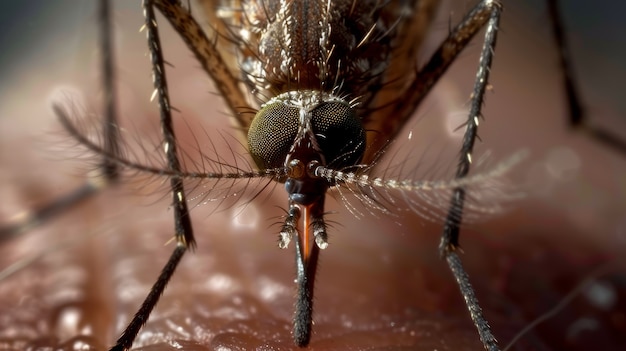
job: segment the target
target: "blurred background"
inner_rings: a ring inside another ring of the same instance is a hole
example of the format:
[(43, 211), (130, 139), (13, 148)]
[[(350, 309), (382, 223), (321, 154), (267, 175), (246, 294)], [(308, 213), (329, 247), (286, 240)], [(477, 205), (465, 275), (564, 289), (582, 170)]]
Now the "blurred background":
[[(570, 304), (515, 345), (513, 350), (620, 350), (624, 348), (626, 283), (623, 253), (626, 248), (626, 157), (569, 129), (556, 56), (543, 1), (504, 1), (505, 9), (480, 136), (477, 155), (490, 154), (494, 164), (526, 149), (530, 158), (512, 170), (510, 178), (527, 196), (505, 204), (506, 212), (466, 225), (462, 233), (463, 258), (486, 315), (503, 346), (531, 321), (557, 305), (598, 267), (612, 262), (606, 274), (594, 278)], [(161, 180), (133, 177), (56, 219), (0, 246), (0, 268), (31, 259), (19, 272), (0, 280), (0, 343), (4, 349), (20, 349), (53, 346), (65, 349), (99, 349), (111, 344), (136, 310), (171, 251), (172, 217)], [(481, 346), (452, 277), (436, 252), (442, 224), (426, 221), (405, 211), (392, 218), (384, 215), (355, 219), (343, 205), (329, 200), (331, 246), (322, 253), (316, 288), (315, 326), (311, 349), (399, 349), (480, 350)], [(79, 186), (93, 165), (62, 130), (50, 107), (54, 102), (63, 105), (88, 130), (101, 111), (95, 5), (91, 1), (73, 0), (51, 2), (31, 0), (0, 5), (0, 223)], [(260, 196), (249, 198), (266, 183), (233, 185), (247, 196), (230, 196), (225, 203), (204, 201), (203, 193), (212, 185), (197, 185), (191, 196), (198, 249), (186, 257), (135, 346), (147, 349), (291, 349), (290, 328), (294, 291), (293, 247), (284, 252), (276, 248), (276, 235), (286, 201), (281, 185), (270, 184)], [(568, 1), (563, 10), (581, 93), (591, 121), (626, 137), (626, 104), (621, 97), (626, 79), (624, 66), (623, 5)], [(479, 35), (426, 100), (395, 144), (428, 163), (417, 168), (428, 176), (453, 170), (461, 132), (452, 132), (464, 119), (481, 44)], [(192, 160), (197, 149), (236, 155), (245, 154), (210, 81), (168, 25), (162, 25), (172, 100), (181, 113), (177, 117), (179, 136)], [(148, 102), (152, 90), (139, 1), (115, 1), (115, 38), (121, 117), (131, 152), (139, 161), (155, 150), (159, 139), (155, 104)], [(473, 3), (443, 4), (423, 54), (423, 60)], [(230, 190), (231, 183), (220, 183), (220, 189)]]

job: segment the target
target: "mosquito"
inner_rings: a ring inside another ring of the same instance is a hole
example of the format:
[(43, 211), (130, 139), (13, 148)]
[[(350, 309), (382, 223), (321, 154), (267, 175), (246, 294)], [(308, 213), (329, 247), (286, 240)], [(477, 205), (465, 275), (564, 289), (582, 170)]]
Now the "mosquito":
[[(418, 18), (432, 18), (435, 5), (397, 2), (383, 4), (331, 1), (313, 3), (298, 9), (298, 3), (280, 4), (272, 2), (248, 3), (240, 8), (232, 4), (208, 11), (209, 23), (216, 23), (214, 37), (205, 36), (186, 6), (174, 1), (145, 1), (144, 6), (149, 48), (154, 71), (155, 97), (159, 102), (163, 140), (160, 144), (167, 156), (167, 168), (159, 168), (126, 159), (120, 149), (117, 123), (113, 114), (114, 104), (113, 95), (104, 96), (109, 105), (103, 125), (103, 144), (93, 143), (73, 122), (64, 108), (56, 104), (55, 112), (71, 135), (82, 145), (102, 157), (101, 176), (109, 183), (116, 183), (120, 170), (128, 169), (170, 179), (175, 226), (176, 248), (146, 300), (113, 349), (129, 349), (186, 251), (196, 245), (190, 220), (185, 181), (189, 179), (270, 179), (284, 185), (288, 193), (288, 206), (279, 235), (279, 248), (294, 246), (296, 252), (297, 290), (293, 335), (296, 345), (305, 346), (310, 342), (312, 330), (315, 275), (319, 252), (329, 246), (324, 199), (330, 187), (346, 188), (377, 207), (384, 198), (376, 199), (376, 189), (411, 193), (440, 187), (452, 194), (439, 249), (458, 282), (485, 349), (495, 351), (498, 347), (479, 306), (456, 252), (466, 189), (499, 175), (508, 165), (479, 177), (467, 177), (480, 118), (480, 113), (495, 45), (501, 6), (497, 1), (482, 1), (458, 24), (428, 62), (405, 78), (393, 70), (402, 67), (403, 54), (414, 62), (421, 39), (405, 33), (424, 33), (429, 22), (419, 22)], [(456, 179), (444, 183), (370, 177), (369, 172), (430, 89), (469, 42), (483, 27), (487, 28), (468, 119)], [(216, 83), (240, 129), (247, 130), (248, 147), (258, 170), (248, 170), (235, 166), (218, 166), (235, 171), (213, 173), (184, 169), (171, 120), (171, 108), (165, 74), (166, 69), (160, 42), (155, 7), (168, 19)], [(232, 62), (224, 59), (215, 47), (238, 42), (238, 61), (243, 77), (232, 76)], [(100, 189), (90, 184), (67, 199), (70, 203), (91, 196)], [(112, 77), (110, 58), (104, 58), (103, 77)], [(106, 6), (102, 1), (103, 28), (110, 28)], [(303, 31), (301, 23), (314, 23), (310, 33), (288, 36)], [(359, 32), (341, 32), (346, 20)], [(113, 94), (112, 81), (106, 80), (104, 92)], [(368, 59), (352, 62), (343, 58), (354, 55)], [(105, 48), (110, 37), (105, 35), (103, 41)], [(306, 51), (311, 57), (298, 55)]]

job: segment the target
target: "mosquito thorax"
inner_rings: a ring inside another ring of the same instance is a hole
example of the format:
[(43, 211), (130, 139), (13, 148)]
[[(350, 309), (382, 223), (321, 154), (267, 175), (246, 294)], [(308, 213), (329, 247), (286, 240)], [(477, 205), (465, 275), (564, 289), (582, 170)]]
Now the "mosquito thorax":
[(341, 90), (360, 97), (367, 102), (373, 90), (371, 86), (379, 84), (389, 63), (391, 33), (395, 33), (393, 27), (398, 15), (387, 16), (385, 2), (376, 0), (290, 1), (243, 1), (242, 13), (231, 17), (242, 41), (238, 55), (238, 62), (245, 81), (259, 101), (265, 101), (266, 97), (297, 89), (315, 90), (322, 87), (325, 92), (341, 85)]
[(271, 99), (260, 108), (251, 124), (248, 133), (248, 146), (253, 159), (260, 169), (286, 168), (287, 174), (285, 185), (292, 200), (302, 204), (312, 201), (314, 197), (322, 196), (329, 185), (327, 180), (317, 177), (314, 173), (313, 165), (325, 166), (336, 169), (341, 169), (355, 165), (362, 160), (365, 149), (365, 132), (354, 108), (344, 100), (331, 94), (312, 90), (302, 90), (283, 93)]

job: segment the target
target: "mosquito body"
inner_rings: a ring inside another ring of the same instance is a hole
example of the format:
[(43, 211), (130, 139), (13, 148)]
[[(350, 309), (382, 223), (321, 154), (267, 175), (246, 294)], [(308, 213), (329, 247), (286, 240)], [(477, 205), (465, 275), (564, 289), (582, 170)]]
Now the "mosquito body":
[[(465, 297), (485, 348), (494, 351), (497, 345), (481, 312), (468, 279), (455, 253), (466, 192), (463, 178), (468, 174), (495, 43), (501, 8), (499, 3), (489, 0), (478, 4), (453, 31), (424, 67), (405, 81), (390, 68), (404, 63), (397, 58), (413, 59), (419, 45), (409, 34), (419, 17), (431, 18), (434, 5), (397, 2), (383, 5), (377, 2), (325, 1), (268, 3), (248, 2), (237, 8), (225, 8), (241, 18), (240, 31), (234, 42), (241, 43), (239, 61), (244, 81), (264, 104), (249, 125), (237, 108), (244, 103), (239, 85), (224, 59), (210, 42), (187, 11), (178, 2), (153, 2), (170, 22), (214, 80), (217, 87), (244, 129), (248, 129), (248, 148), (261, 172), (254, 174), (191, 174), (182, 170), (176, 147), (162, 51), (152, 1), (145, 1), (144, 7), (155, 89), (159, 102), (168, 170), (155, 172), (170, 176), (178, 245), (142, 307), (118, 341), (114, 349), (128, 349), (187, 249), (195, 245), (183, 181), (187, 177), (218, 178), (270, 177), (284, 183), (289, 196), (289, 209), (279, 237), (279, 247), (286, 248), (292, 238), (296, 237), (297, 292), (293, 334), (296, 345), (306, 347), (311, 337), (314, 286), (319, 250), (328, 247), (324, 210), (324, 197), (328, 188), (337, 184), (354, 184), (359, 188), (379, 187), (413, 192), (440, 187), (451, 189), (451, 206), (445, 218), (444, 234), (440, 247), (441, 255), (447, 259)], [(474, 98), (468, 121), (455, 182), (444, 186), (424, 182), (370, 179), (368, 173), (349, 170), (359, 164), (368, 145), (372, 154), (377, 155), (412, 114), (415, 108), (464, 47), (488, 20), (489, 22), (474, 89)], [(84, 145), (125, 166), (133, 166), (122, 160), (112, 151), (100, 149), (81, 136), (61, 110), (56, 109), (64, 125)], [(367, 141), (364, 133), (370, 120), (377, 124), (378, 138)], [(396, 80), (402, 80), (390, 95), (376, 96)], [(359, 109), (346, 98), (363, 100)]]
[[(439, 251), (450, 267), (464, 297), (484, 348), (490, 350), (499, 350), (457, 254), (460, 227), (465, 216), (472, 211), (480, 211), (478, 192), (496, 185), (493, 181), (517, 163), (517, 157), (477, 176), (469, 175), (485, 91), (487, 87), (502, 6), (498, 1), (483, 0), (465, 16), (423, 66), (418, 66), (418, 54), (437, 7), (437, 1), (261, 1), (229, 2), (201, 1), (194, 10), (203, 9), (209, 25), (205, 32), (187, 7), (178, 1), (146, 0), (144, 4), (145, 26), (153, 71), (154, 97), (159, 103), (162, 137), (158, 148), (166, 153), (162, 164), (155, 165), (128, 158), (119, 142), (114, 95), (110, 34), (103, 36), (105, 96), (108, 105), (100, 143), (90, 139), (61, 105), (55, 105), (54, 110), (64, 127), (80, 145), (101, 158), (99, 178), (107, 184), (116, 184), (128, 170), (167, 180), (171, 188), (171, 204), (174, 215), (176, 247), (144, 302), (112, 349), (125, 350), (131, 347), (186, 252), (195, 247), (199, 229), (191, 224), (189, 201), (191, 184), (248, 181), (258, 179), (279, 183), (285, 190), (285, 214), (278, 234), (278, 247), (296, 249), (296, 298), (292, 334), (295, 344), (305, 348), (315, 337), (313, 305), (319, 250), (331, 248), (325, 205), (326, 194), (335, 189), (356, 197), (370, 211), (388, 212), (385, 204), (402, 199), (412, 211), (445, 224)], [(485, 36), (472, 95), (470, 112), (463, 126), (464, 136), (454, 178), (443, 181), (379, 176), (376, 169), (388, 148), (428, 93), (474, 36), (485, 28)], [(237, 128), (246, 134), (246, 147), (255, 168), (236, 165), (221, 166), (221, 157), (205, 157), (206, 161), (218, 164), (219, 172), (210, 172), (214, 166), (189, 168), (183, 161), (172, 119), (175, 102), (170, 100), (166, 74), (167, 50), (161, 47), (159, 31), (164, 21), (155, 15), (155, 10), (160, 11), (186, 44), (213, 81)], [(66, 202), (83, 201), (101, 188), (90, 183)], [(102, 28), (111, 28), (106, 2), (102, 0)], [(204, 198), (220, 198), (209, 190)], [(481, 209), (489, 212), (493, 209), (487, 206)]]
[[(345, 187), (376, 207), (379, 199), (367, 193), (377, 189), (410, 193), (444, 190), (437, 200), (425, 196), (425, 206), (443, 203), (452, 195), (451, 208), (437, 217), (446, 222), (440, 251), (447, 258), (466, 298), (485, 348), (493, 351), (497, 346), (481, 313), (468, 280), (455, 253), (467, 186), (495, 177), (511, 166), (506, 166), (475, 179), (467, 178), (480, 115), (480, 108), (487, 83), (501, 6), (498, 2), (487, 0), (476, 6), (452, 32), (422, 69), (416, 67), (419, 48), (437, 5), (435, 1), (381, 3), (374, 1), (247, 2), (240, 4), (203, 3), (216, 31), (213, 43), (204, 33), (189, 11), (176, 1), (144, 1), (145, 27), (153, 69), (154, 97), (159, 101), (166, 166), (158, 168), (125, 159), (118, 145), (113, 87), (109, 11), (105, 1), (101, 2), (103, 61), (107, 107), (102, 146), (92, 141), (76, 128), (63, 108), (55, 105), (54, 110), (68, 132), (85, 147), (103, 158), (101, 175), (106, 183), (114, 183), (123, 168), (170, 178), (177, 246), (142, 306), (113, 349), (120, 350), (129, 348), (154, 307), (186, 251), (196, 246), (184, 184), (187, 179), (236, 179), (267, 178), (283, 183), (288, 195), (288, 210), (279, 237), (279, 247), (286, 249), (293, 238), (296, 252), (297, 290), (293, 334), (296, 345), (305, 347), (311, 339), (314, 286), (319, 250), (328, 247), (328, 237), (324, 215), (324, 200), (329, 187)], [(448, 182), (379, 178), (369, 174), (377, 159), (458, 54), (489, 20), (488, 30), (474, 90), (474, 96), (456, 179)], [(172, 120), (171, 107), (155, 10), (159, 10), (177, 31), (212, 79), (240, 128), (247, 131), (248, 149), (259, 170), (218, 173), (190, 172), (182, 167)], [(96, 187), (89, 183), (71, 201), (91, 196)], [(259, 109), (255, 116), (244, 112)], [(406, 75), (406, 67), (412, 67), (411, 74)]]

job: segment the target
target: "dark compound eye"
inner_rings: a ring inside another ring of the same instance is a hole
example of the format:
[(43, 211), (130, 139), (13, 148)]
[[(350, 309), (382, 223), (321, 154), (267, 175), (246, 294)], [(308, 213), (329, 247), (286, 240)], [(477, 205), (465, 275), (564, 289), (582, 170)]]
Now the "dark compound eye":
[[(346, 103), (341, 101), (321, 102), (310, 112), (310, 124), (320, 149), (328, 166), (335, 168), (341, 168), (357, 164), (362, 158), (365, 148), (365, 132), (354, 110)], [(260, 169), (283, 167), (285, 161), (298, 133), (300, 121), (299, 112), (299, 107), (291, 106), (282, 102), (276, 102), (264, 106), (257, 114), (250, 126), (248, 133), (248, 142), (249, 150), (255, 162)]]
[(360, 162), (365, 150), (365, 133), (360, 121), (355, 112), (347, 103), (338, 101), (322, 103), (312, 111), (312, 117), (311, 124), (318, 143), (328, 166), (339, 169), (340, 168), (354, 165)]
[(248, 133), (248, 142), (249, 150), (255, 162), (260, 169), (275, 168), (283, 167), (288, 153), (292, 146), (296, 137), (299, 126), (299, 108), (289, 106), (281, 102), (276, 102), (265, 106), (258, 112), (251, 124)]

